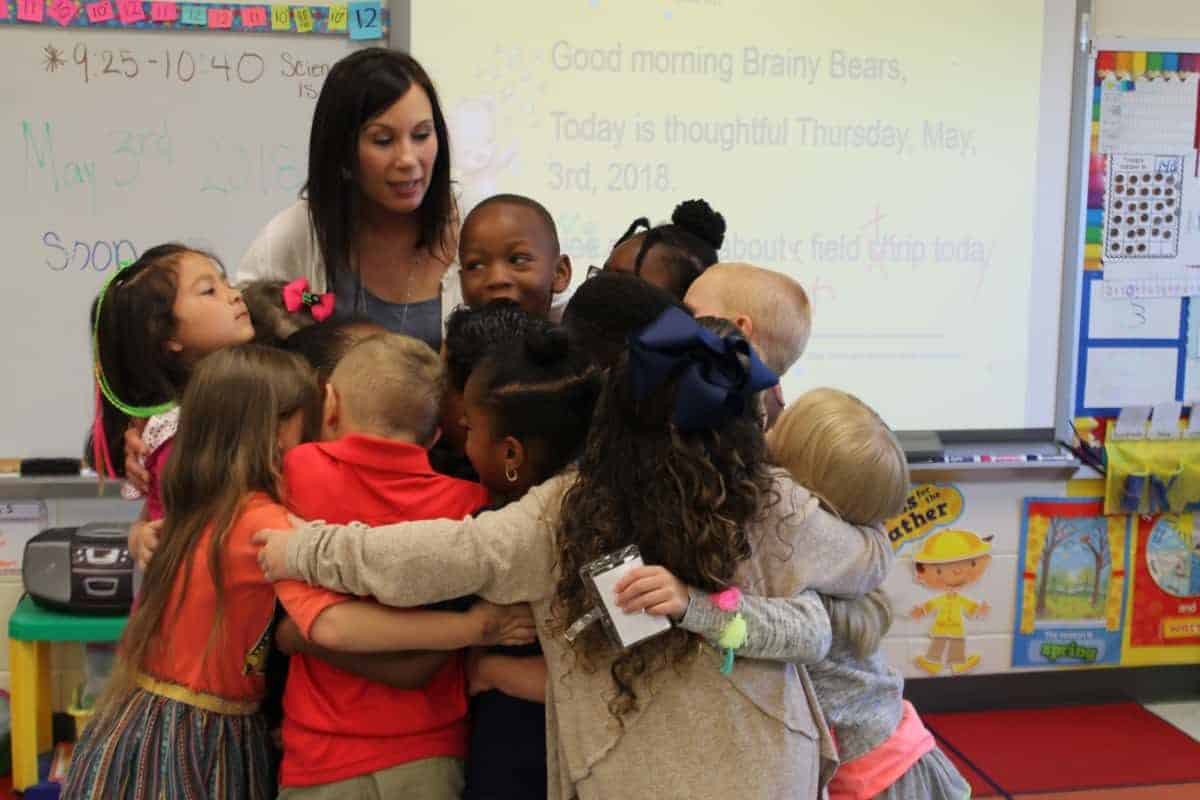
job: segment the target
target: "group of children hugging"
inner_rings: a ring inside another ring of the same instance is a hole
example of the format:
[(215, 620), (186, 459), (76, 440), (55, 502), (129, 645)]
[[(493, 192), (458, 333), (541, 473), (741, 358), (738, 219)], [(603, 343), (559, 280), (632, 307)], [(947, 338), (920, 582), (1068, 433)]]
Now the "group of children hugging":
[[(89, 451), (97, 468), (124, 475), (147, 501), (129, 546), (144, 574), (109, 686), (74, 750), (63, 798), (726, 798), (965, 798), (970, 791), (902, 695), (902, 680), (878, 650), (893, 613), (881, 586), (893, 559), (879, 523), (900, 510), (909, 488), (906, 458), (884, 421), (860, 400), (835, 389), (812, 389), (783, 407), (776, 379), (798, 360), (808, 339), (812, 315), (802, 287), (782, 274), (745, 264), (711, 264), (671, 250), (681, 225), (635, 226), (618, 245), (638, 268), (590, 273), (561, 311), (552, 299), (570, 281), (551, 216), (529, 198), (503, 194), (482, 202), (464, 221), (459, 246), (464, 303), (446, 321), (440, 351), (347, 312), (299, 282), (257, 281), (234, 287), (212, 255), (174, 243), (154, 247), (111, 278), (92, 307), (98, 408)], [(635, 545), (646, 565), (629, 571), (613, 589), (621, 612), (667, 618), (670, 629), (626, 648), (614, 639), (585, 573), (589, 563)], [(490, 252), (500, 218), (526, 225), (527, 256), (508, 259), (511, 280), (499, 298), (472, 271)], [(641, 264), (652, 236), (662, 274), (652, 282)]]

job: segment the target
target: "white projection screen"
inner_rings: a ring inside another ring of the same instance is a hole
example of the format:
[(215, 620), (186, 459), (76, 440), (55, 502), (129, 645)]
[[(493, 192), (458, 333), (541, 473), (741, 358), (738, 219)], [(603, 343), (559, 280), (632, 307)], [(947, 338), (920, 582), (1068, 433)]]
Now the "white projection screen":
[(551, 209), (577, 285), (636, 216), (665, 222), (678, 202), (700, 196), (728, 220), (722, 260), (752, 262), (793, 276), (805, 286), (814, 304), (814, 332), (804, 357), (782, 381), (788, 398), (814, 386), (834, 386), (858, 394), (898, 430), (991, 431), (1043, 429), (1053, 427), (1070, 134), (1075, 3), (1052, 0), (900, 0), (896, 2), (799, 0), (588, 0), (494, 3), (442, 0), (409, 4), (409, 46), (435, 79), (447, 116), (463, 213), (481, 198), (502, 191), (529, 195)]

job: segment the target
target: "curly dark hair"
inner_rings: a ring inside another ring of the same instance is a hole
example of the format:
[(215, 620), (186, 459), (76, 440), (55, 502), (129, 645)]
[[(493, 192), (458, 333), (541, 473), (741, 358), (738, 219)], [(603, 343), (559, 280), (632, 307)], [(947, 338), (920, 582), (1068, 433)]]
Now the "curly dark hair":
[(515, 341), (521, 341), (533, 332), (542, 333), (552, 327), (552, 323), (527, 313), (514, 301), (502, 298), (479, 308), (459, 307), (452, 312), (446, 321), (443, 341), (445, 366), (449, 385), (459, 392), (463, 392), (471, 372), (490, 353)]
[(483, 403), (492, 413), (496, 432), (515, 437), (527, 447), (540, 483), (567, 467), (578, 456), (585, 443), (594, 407), (602, 382), (601, 374), (582, 353), (572, 346), (566, 332), (547, 323), (542, 326), (528, 328), (522, 340), (503, 343), (483, 358), (478, 367), (483, 393)]
[[(751, 556), (753, 545), (746, 532), (777, 498), (766, 458), (764, 439), (753, 403), (746, 403), (744, 412), (715, 429), (684, 434), (671, 421), (677, 390), (677, 375), (639, 403), (632, 395), (628, 354), (615, 364), (598, 402), (576, 481), (564, 496), (559, 535), (560, 569), (553, 609), (556, 625), (566, 626), (594, 605), (579, 574), (581, 567), (600, 556), (634, 543), (647, 564), (664, 566), (687, 585), (714, 593), (730, 585), (740, 564)], [(636, 682), (640, 676), (680, 662), (696, 652), (689, 633), (677, 627), (665, 634), (640, 643), (618, 655), (610, 671), (617, 692), (607, 706), (616, 719), (637, 708)], [(576, 656), (586, 668), (611, 647), (600, 628), (592, 626), (574, 641)]]

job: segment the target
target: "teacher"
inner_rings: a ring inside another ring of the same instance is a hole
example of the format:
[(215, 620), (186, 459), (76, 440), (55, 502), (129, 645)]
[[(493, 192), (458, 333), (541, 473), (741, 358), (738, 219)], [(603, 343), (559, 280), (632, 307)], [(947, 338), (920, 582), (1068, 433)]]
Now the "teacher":
[(331, 68), (316, 104), (310, 135), (308, 177), (300, 199), (274, 217), (257, 236), (238, 265), (238, 280), (292, 280), (306, 277), (313, 292), (334, 292), (337, 316), (363, 315), (391, 330), (421, 339), (437, 350), (441, 343), (444, 318), (462, 301), (456, 261), (458, 219), (451, 189), (450, 148), (446, 124), (433, 83), (421, 65), (408, 54), (383, 48), (367, 48), (344, 57)]

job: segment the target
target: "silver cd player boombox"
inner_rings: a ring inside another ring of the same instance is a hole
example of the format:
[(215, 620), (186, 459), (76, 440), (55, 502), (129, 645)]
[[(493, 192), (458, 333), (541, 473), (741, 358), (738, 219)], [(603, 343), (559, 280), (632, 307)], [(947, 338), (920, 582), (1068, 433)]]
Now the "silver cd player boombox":
[(45, 607), (75, 613), (108, 614), (123, 614), (129, 612), (134, 594), (134, 565), (127, 546), (129, 523), (90, 523), (79, 527), (55, 528), (44, 531), (31, 538), (25, 547), (22, 571), (25, 589), (34, 601)]

